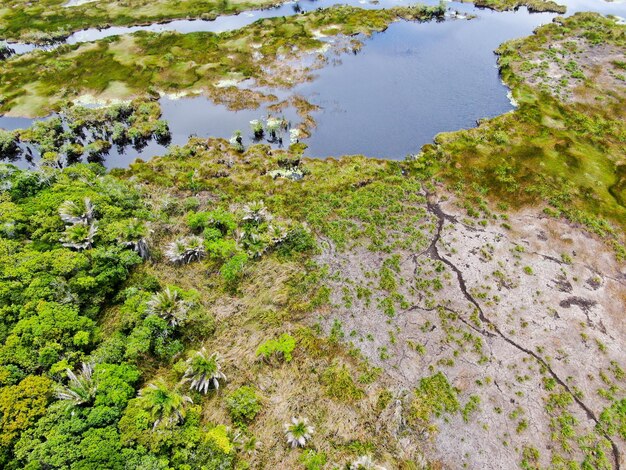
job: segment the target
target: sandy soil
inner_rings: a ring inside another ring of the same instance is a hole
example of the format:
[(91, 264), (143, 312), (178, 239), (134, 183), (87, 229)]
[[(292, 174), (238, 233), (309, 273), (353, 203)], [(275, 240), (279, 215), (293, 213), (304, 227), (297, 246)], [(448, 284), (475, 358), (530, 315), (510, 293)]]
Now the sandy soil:
[[(381, 422), (400, 438), (399, 454), (411, 455), (421, 449), (444, 468), (505, 469), (519, 468), (523, 448), (531, 446), (539, 450), (542, 468), (554, 454), (581, 461), (582, 453), (575, 443), (567, 453), (551, 437), (555, 415), (546, 411), (546, 401), (550, 393), (543, 384), (547, 381), (556, 383), (555, 391), (568, 391), (577, 397), (566, 410), (578, 420), (575, 430), (579, 437), (592, 431), (603, 408), (611, 403), (598, 394), (599, 389), (608, 388), (601, 376), (623, 391), (624, 383), (609, 372), (615, 363), (626, 366), (626, 265), (620, 265), (602, 242), (565, 222), (545, 217), (536, 209), (509, 215), (509, 229), (496, 222), (483, 226), (469, 224), (454, 203), (429, 196), (423, 221), (429, 233), (428, 245), (422, 252), (399, 252), (398, 292), (407, 300), (403, 307), (398, 305), (392, 318), (383, 312), (379, 302), (388, 294), (379, 288), (376, 275), (390, 255), (372, 252), (359, 246), (342, 253), (327, 241), (318, 262), (329, 265), (334, 307), (324, 319), (327, 327), (340, 320), (346, 341), (352, 341), (373, 364), (383, 368), (396, 398), (381, 415)], [(422, 377), (428, 376), (440, 370), (459, 391), (459, 402), (466, 403), (472, 394), (480, 397), (480, 408), (466, 421), (458, 414), (435, 420), (439, 431), (425, 436), (407, 430), (403, 420), (410, 394)], [(615, 467), (625, 464), (626, 445), (614, 438), (607, 454)], [(358, 286), (374, 292), (369, 303), (355, 294)], [(436, 279), (441, 281), (425, 289), (418, 286)], [(352, 293), (350, 306), (345, 300)]]

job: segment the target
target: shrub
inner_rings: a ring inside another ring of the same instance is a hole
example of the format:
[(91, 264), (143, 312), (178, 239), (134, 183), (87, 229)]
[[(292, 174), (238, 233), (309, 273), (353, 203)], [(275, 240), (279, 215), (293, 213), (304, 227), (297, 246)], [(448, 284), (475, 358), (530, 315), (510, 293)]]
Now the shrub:
[(242, 277), (244, 272), (245, 266), (248, 260), (248, 257), (246, 253), (240, 252), (231, 257), (229, 260), (224, 263), (220, 270), (220, 273), (225, 281), (232, 287)]
[(277, 339), (273, 339), (266, 341), (259, 346), (256, 352), (257, 357), (262, 356), (266, 361), (276, 356), (278, 359), (282, 359), (286, 362), (290, 362), (292, 359), (292, 353), (295, 349), (296, 343), (295, 339), (289, 333), (284, 333)]
[(325, 453), (321, 452), (317, 452), (313, 450), (305, 450), (301, 455), (299, 460), (304, 466), (305, 470), (322, 470), (327, 462), (327, 457)]
[(326, 369), (322, 376), (322, 381), (324, 385), (326, 385), (328, 395), (335, 399), (347, 401), (363, 399), (364, 394), (363, 390), (356, 385), (348, 369), (345, 364), (340, 365), (336, 363)]
[(261, 402), (254, 389), (249, 386), (242, 386), (233, 392), (227, 397), (226, 402), (230, 415), (234, 423), (238, 425), (244, 425), (252, 421), (257, 415), (261, 409)]

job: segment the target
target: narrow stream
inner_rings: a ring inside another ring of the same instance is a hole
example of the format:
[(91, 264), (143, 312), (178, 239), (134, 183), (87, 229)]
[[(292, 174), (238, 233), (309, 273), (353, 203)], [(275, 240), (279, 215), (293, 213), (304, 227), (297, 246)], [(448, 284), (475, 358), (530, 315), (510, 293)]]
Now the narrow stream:
[[(499, 76), (493, 51), (504, 41), (529, 35), (537, 26), (550, 22), (557, 15), (549, 13), (529, 14), (525, 7), (513, 12), (494, 12), (459, 3), (450, 3), (450, 8), (466, 15), (476, 15), (472, 20), (455, 19), (442, 22), (416, 23), (403, 21), (392, 24), (387, 30), (364, 40), (364, 48), (356, 55), (344, 54), (317, 72), (315, 80), (297, 86), (286, 95), (299, 94), (322, 109), (312, 114), (318, 124), (310, 138), (303, 140), (308, 146), (306, 156), (321, 157), (360, 154), (375, 157), (399, 159), (416, 152), (439, 132), (473, 127), (477, 119), (496, 116), (513, 109)], [(183, 145), (190, 136), (229, 138), (237, 128), (243, 131), (246, 145), (253, 142), (248, 122), (269, 114), (265, 108), (234, 112), (203, 97), (191, 97), (174, 100), (167, 98), (160, 99), (164, 119), (168, 121), (172, 136), (172, 144)], [(178, 21), (150, 26), (80, 31), (67, 38), (71, 44), (139, 30), (192, 32), (197, 31), (223, 31), (239, 28), (261, 18), (296, 14), (295, 4), (291, 3), (275, 8), (222, 17), (214, 21)], [(167, 150), (154, 141), (142, 149), (112, 150), (105, 162), (108, 167), (126, 166), (137, 158), (148, 159)], [(626, 17), (625, 2), (605, 2), (601, 0), (567, 0), (568, 15), (580, 11), (594, 11)], [(307, 0), (297, 3), (303, 11), (345, 3), (367, 8), (380, 8), (413, 3), (403, 0), (384, 0), (375, 5), (351, 0), (344, 2), (333, 0)], [(0, 127), (11, 129), (28, 127), (32, 119), (0, 117)], [(283, 113), (295, 125), (299, 119), (292, 108)], [(285, 91), (268, 89), (278, 94), (285, 95)]]
[[(9, 43), (10, 47), (18, 54), (24, 54), (37, 49), (50, 50), (64, 44), (75, 44), (94, 41), (114, 36), (130, 34), (140, 31), (157, 32), (177, 32), (181, 33), (204, 32), (219, 33), (239, 29), (264, 18), (287, 17), (317, 9), (326, 8), (338, 5), (351, 5), (366, 9), (382, 9), (394, 6), (410, 5), (416, 2), (408, 0), (382, 0), (375, 2), (364, 0), (299, 0), (284, 3), (279, 6), (264, 9), (247, 11), (234, 15), (221, 16), (213, 20), (175, 20), (167, 22), (125, 27), (91, 28), (75, 32), (62, 41), (46, 45), (38, 45), (27, 43)], [(419, 2), (432, 5), (438, 4), (438, 0), (426, 0)]]

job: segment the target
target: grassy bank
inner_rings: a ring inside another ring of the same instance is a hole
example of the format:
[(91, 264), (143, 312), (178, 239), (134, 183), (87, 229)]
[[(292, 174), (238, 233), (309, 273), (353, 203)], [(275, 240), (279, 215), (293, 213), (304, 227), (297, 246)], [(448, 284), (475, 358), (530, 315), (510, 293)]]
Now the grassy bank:
[[(486, 196), (506, 207), (516, 208), (529, 205), (543, 204), (547, 214), (565, 217), (616, 243), (616, 250), (624, 256), (622, 234), (626, 228), (625, 181), (626, 146), (625, 113), (626, 94), (623, 80), (616, 79), (608, 86), (606, 81), (598, 81), (598, 63), (586, 60), (589, 55), (600, 61), (603, 52), (617, 50), (623, 55), (626, 27), (596, 14), (579, 14), (539, 28), (531, 37), (505, 43), (498, 51), (503, 80), (512, 88), (513, 96), (520, 108), (503, 116), (481, 122), (478, 128), (438, 135), (433, 146), (427, 145), (415, 163), (417, 167), (436, 160), (439, 174), (450, 181), (460, 194), (472, 194), (479, 200)], [(609, 55), (605, 70), (607, 74), (619, 74), (620, 64)], [(557, 66), (563, 72), (558, 81), (552, 81), (547, 78), (558, 76)], [(570, 49), (557, 47), (563, 40), (569, 44)], [(536, 75), (546, 81), (530, 84)], [(570, 90), (569, 99), (563, 99), (564, 90)]]
[(219, 101), (250, 100), (249, 93), (241, 92), (235, 86), (225, 87), (220, 85), (221, 81), (253, 78), (262, 85), (268, 83), (288, 87), (307, 78), (309, 70), (295, 62), (307, 54), (318, 54), (325, 44), (320, 38), (324, 36), (367, 34), (384, 30), (390, 23), (401, 19), (426, 21), (442, 15), (443, 11), (437, 7), (414, 6), (381, 10), (367, 10), (351, 7), (337, 7), (286, 18), (263, 19), (239, 30), (220, 34), (206, 33), (179, 34), (175, 33), (139, 33), (80, 45), (66, 46), (50, 52), (41, 51), (7, 60), (0, 71), (1, 112), (15, 115), (38, 116), (46, 114), (68, 100), (84, 95), (91, 95), (104, 100), (125, 99), (141, 94), (161, 92), (171, 93), (203, 91)]
[[(0, 9), (0, 39), (44, 43), (51, 40), (63, 38), (75, 31), (95, 27), (139, 25), (178, 19), (213, 19), (221, 15), (236, 14), (246, 10), (264, 8), (283, 3), (279, 0), (182, 0), (175, 3), (164, 0), (151, 1), (145, 0), (120, 0), (104, 2), (94, 1), (71, 7), (64, 7), (66, 0), (47, 0), (36, 2), (30, 2), (26, 0), (8, 0)], [(513, 9), (525, 5), (532, 11), (548, 11), (563, 13), (566, 9), (551, 0), (497, 0), (477, 0), (476, 5), (501, 11)]]
[(110, 26), (121, 26), (145, 24), (184, 18), (212, 20), (221, 15), (233, 15), (245, 10), (265, 8), (282, 3), (278, 0), (184, 0), (173, 3), (165, 0), (93, 1), (67, 7), (67, 0), (45, 0), (37, 2), (31, 2), (24, 0), (9, 0), (0, 7), (0, 37), (7, 40), (16, 40), (41, 43), (56, 39), (62, 39), (72, 32), (88, 28), (102, 28)]

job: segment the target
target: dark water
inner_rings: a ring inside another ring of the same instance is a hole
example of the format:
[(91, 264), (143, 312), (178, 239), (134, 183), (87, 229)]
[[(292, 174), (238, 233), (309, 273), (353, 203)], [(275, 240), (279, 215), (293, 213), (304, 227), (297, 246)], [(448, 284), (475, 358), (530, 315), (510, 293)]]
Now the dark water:
[[(339, 62), (319, 70), (315, 80), (295, 87), (293, 93), (301, 95), (322, 109), (312, 114), (318, 124), (310, 138), (302, 140), (309, 146), (306, 155), (316, 157), (362, 154), (374, 157), (402, 159), (408, 154), (417, 152), (438, 133), (474, 126), (478, 118), (497, 116), (514, 108), (507, 97), (507, 90), (500, 80), (493, 51), (505, 40), (529, 34), (536, 26), (551, 20), (552, 14), (529, 14), (525, 11), (502, 13), (475, 10), (470, 7), (460, 6), (468, 13), (479, 14), (477, 19), (422, 23), (400, 22), (391, 25), (387, 31), (365, 40), (365, 45), (358, 55), (343, 54)], [(234, 129), (247, 128), (249, 120), (259, 115), (252, 112), (230, 113), (222, 107), (211, 106), (205, 98), (185, 98), (164, 104), (164, 118), (183, 136), (186, 128), (201, 136), (229, 136)]]
[(345, 56), (341, 65), (321, 69), (318, 79), (297, 88), (297, 91), (322, 108), (315, 116), (319, 126), (308, 141), (310, 154), (314, 156), (357, 154), (397, 159), (416, 152), (439, 132), (472, 127), (479, 118), (496, 116), (513, 108), (507, 96), (507, 90), (500, 80), (493, 52), (503, 41), (526, 34), (540, 24), (550, 20), (550, 14), (532, 15), (522, 11), (515, 13), (501, 13), (483, 12), (475, 20), (420, 24), (403, 22), (394, 24), (384, 33), (369, 41), (358, 56)]
[[(547, 13), (530, 14), (525, 10), (501, 13), (477, 9), (467, 4), (451, 3), (450, 7), (464, 14), (476, 15), (475, 19), (422, 23), (400, 22), (391, 25), (387, 31), (364, 40), (365, 45), (358, 55), (344, 54), (319, 71), (314, 81), (299, 85), (289, 92), (268, 89), (283, 97), (298, 93), (322, 109), (312, 115), (318, 123), (311, 137), (303, 141), (309, 145), (306, 156), (319, 157), (362, 154), (374, 157), (401, 159), (408, 154), (417, 152), (438, 133), (474, 126), (477, 119), (496, 116), (513, 109), (499, 76), (493, 51), (504, 41), (529, 35), (537, 26), (550, 22), (556, 15)], [(163, 119), (169, 122), (173, 144), (183, 145), (191, 135), (229, 138), (236, 129), (243, 130), (246, 144), (252, 142), (249, 121), (268, 115), (264, 108), (234, 112), (203, 97), (174, 100), (162, 98)], [(137, 29), (191, 31), (222, 31), (243, 26), (261, 17), (294, 14), (293, 3), (278, 8), (220, 18), (214, 22), (198, 21), (183, 21), (137, 28), (112, 28), (98, 32), (93, 30), (76, 33), (69, 41), (81, 42)], [(578, 11), (594, 11), (626, 17), (626, 4), (622, 2), (606, 2), (599, 0), (567, 0), (568, 14)], [(127, 149), (125, 153), (114, 152), (105, 160), (108, 167), (126, 166), (137, 157), (145, 159), (165, 153), (165, 148), (151, 141), (143, 150)], [(29, 126), (29, 119), (0, 117), (0, 127), (12, 129)], [(312, 1), (300, 2), (304, 10), (340, 3), (335, 0)], [(366, 8), (378, 8), (411, 3), (400, 0), (386, 0), (377, 5), (354, 3)], [(294, 110), (287, 109), (284, 116), (295, 125), (298, 120)]]

